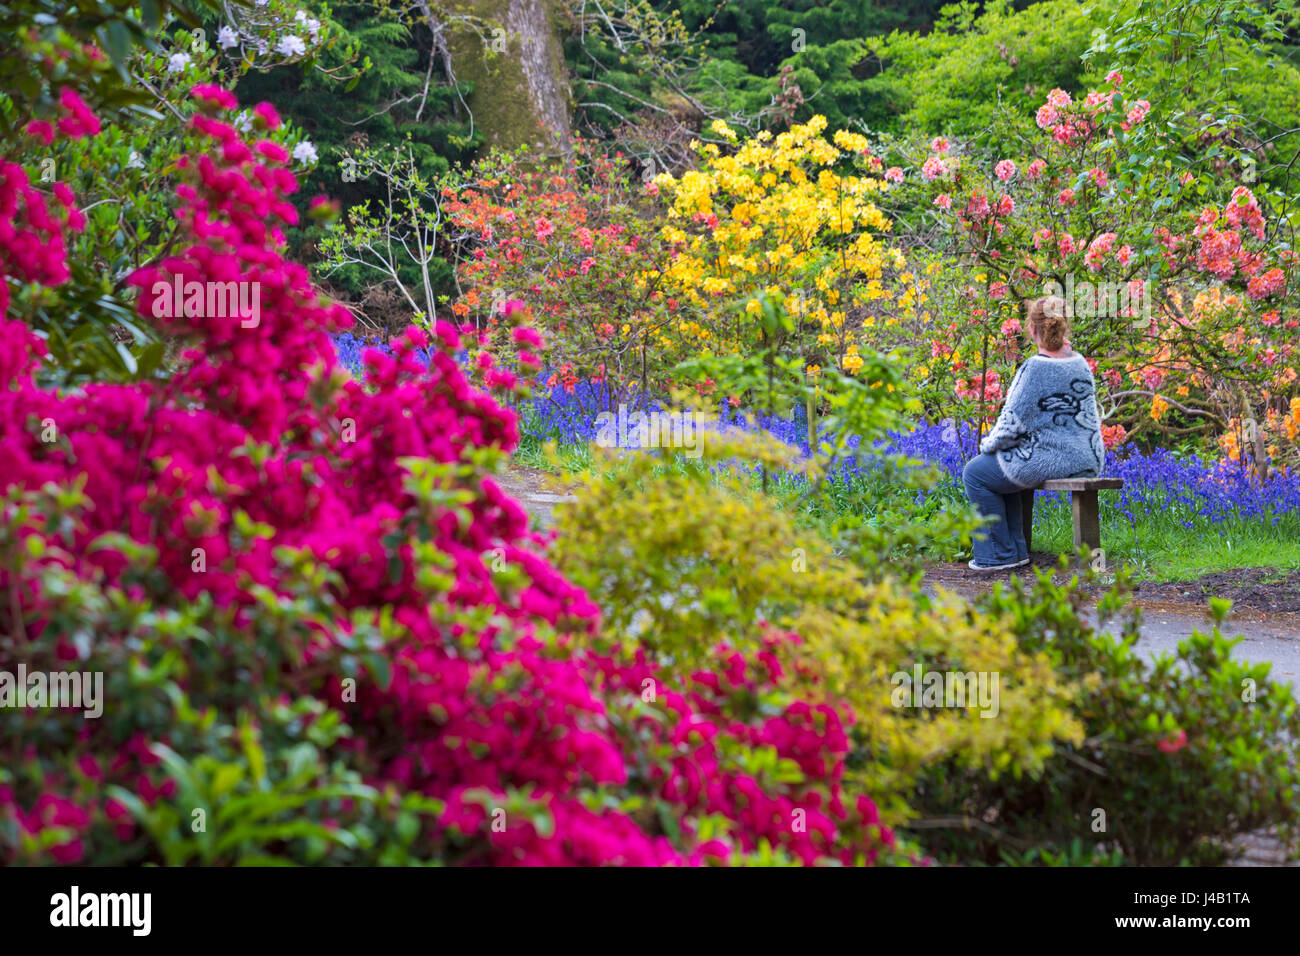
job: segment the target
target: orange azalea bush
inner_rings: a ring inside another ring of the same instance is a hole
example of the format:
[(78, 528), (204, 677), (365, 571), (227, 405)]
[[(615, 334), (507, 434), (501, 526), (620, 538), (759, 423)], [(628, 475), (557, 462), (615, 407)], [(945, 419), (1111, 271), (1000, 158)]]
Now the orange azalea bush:
[[(496, 339), (510, 302), (526, 304), (549, 346), (547, 382), (578, 397), (587, 396), (606, 407), (631, 394), (657, 394), (666, 386), (666, 367), (657, 354), (657, 337), (681, 312), (680, 303), (642, 275), (649, 268), (665, 266), (672, 254), (659, 235), (653, 200), (624, 157), (598, 154), (583, 140), (576, 140), (571, 158), (531, 169), (513, 158), (494, 153), (474, 168), (471, 180), (458, 189), (444, 189), (443, 200), (457, 254), (457, 278), (463, 290), (451, 309)], [(579, 382), (592, 382), (597, 388), (576, 391)]]

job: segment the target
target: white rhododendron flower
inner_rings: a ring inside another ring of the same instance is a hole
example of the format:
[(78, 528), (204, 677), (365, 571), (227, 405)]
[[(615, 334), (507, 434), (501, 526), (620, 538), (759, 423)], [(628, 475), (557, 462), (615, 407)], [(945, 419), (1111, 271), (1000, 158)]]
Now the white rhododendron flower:
[(182, 72), (190, 65), (191, 59), (188, 53), (179, 52), (174, 54), (169, 58), (167, 69), (169, 73), (178, 73)]
[(295, 21), (302, 24), (312, 39), (316, 39), (321, 26), (320, 21), (308, 15), (305, 11), (300, 10), (295, 13)]
[(280, 40), (275, 49), (278, 53), (288, 56), (296, 56), (305, 54), (306, 50), (305, 43), (300, 37), (293, 35), (287, 35)]
[(218, 30), (217, 37), (217, 42), (222, 49), (228, 49), (238, 45), (239, 41), (236, 33), (232, 27), (228, 25), (222, 27)]
[(309, 140), (304, 140), (295, 147), (292, 153), (293, 158), (299, 162), (308, 163), (315, 163), (318, 158), (317, 152), (313, 144)]

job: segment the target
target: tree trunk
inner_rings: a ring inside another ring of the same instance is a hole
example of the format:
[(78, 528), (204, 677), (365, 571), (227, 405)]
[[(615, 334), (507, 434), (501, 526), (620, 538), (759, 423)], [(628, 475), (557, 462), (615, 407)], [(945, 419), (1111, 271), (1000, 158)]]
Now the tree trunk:
[(545, 153), (567, 152), (572, 99), (557, 25), (561, 8), (558, 0), (453, 0), (452, 7), (458, 13), (470, 14), (487, 22), (482, 38), (471, 31), (460, 31), (451, 38), (451, 53), (457, 79), (474, 84), (467, 101), (476, 127), (482, 131), (488, 144), (511, 150), (521, 146)]

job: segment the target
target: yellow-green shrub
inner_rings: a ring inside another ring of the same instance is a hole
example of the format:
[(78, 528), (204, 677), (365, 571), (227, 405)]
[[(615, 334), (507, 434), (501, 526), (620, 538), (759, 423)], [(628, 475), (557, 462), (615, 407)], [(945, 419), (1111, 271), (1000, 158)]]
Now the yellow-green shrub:
[[(1079, 741), (1082, 731), (1068, 711), (1075, 688), (1057, 677), (1045, 653), (1023, 653), (1000, 618), (978, 614), (952, 595), (926, 596), (891, 578), (872, 583), (820, 537), (755, 489), (743, 468), (798, 469), (787, 448), (771, 439), (731, 433), (724, 438), (705, 437), (697, 462), (662, 452), (632, 452), (598, 457), (601, 466), (577, 477), (576, 502), (557, 511), (559, 534), (551, 555), (570, 580), (584, 587), (603, 611), (602, 651), (621, 641), (640, 647), (673, 673), (684, 676), (705, 665), (711, 649), (722, 642), (743, 652), (762, 650), (759, 623), (800, 636), (798, 648), (782, 648), (787, 680), (801, 695), (844, 701), (855, 715), (853, 772), (895, 820), (906, 814), (909, 789), (923, 768), (946, 759), (990, 775), (1036, 773), (1057, 741)], [(893, 706), (891, 675), (910, 672), (918, 662), (928, 671), (986, 672), (999, 675), (999, 708), (996, 717), (982, 718), (976, 708), (918, 708)]]

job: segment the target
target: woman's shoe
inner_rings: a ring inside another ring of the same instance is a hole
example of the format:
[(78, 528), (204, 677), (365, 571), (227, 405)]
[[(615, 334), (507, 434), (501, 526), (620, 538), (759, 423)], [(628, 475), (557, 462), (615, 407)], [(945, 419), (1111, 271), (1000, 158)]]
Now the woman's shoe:
[(1025, 558), (1014, 562), (991, 566), (978, 564), (973, 558), (967, 565), (972, 570), (982, 572), (990, 572), (1013, 569), (1029, 564), (1029, 558)]

